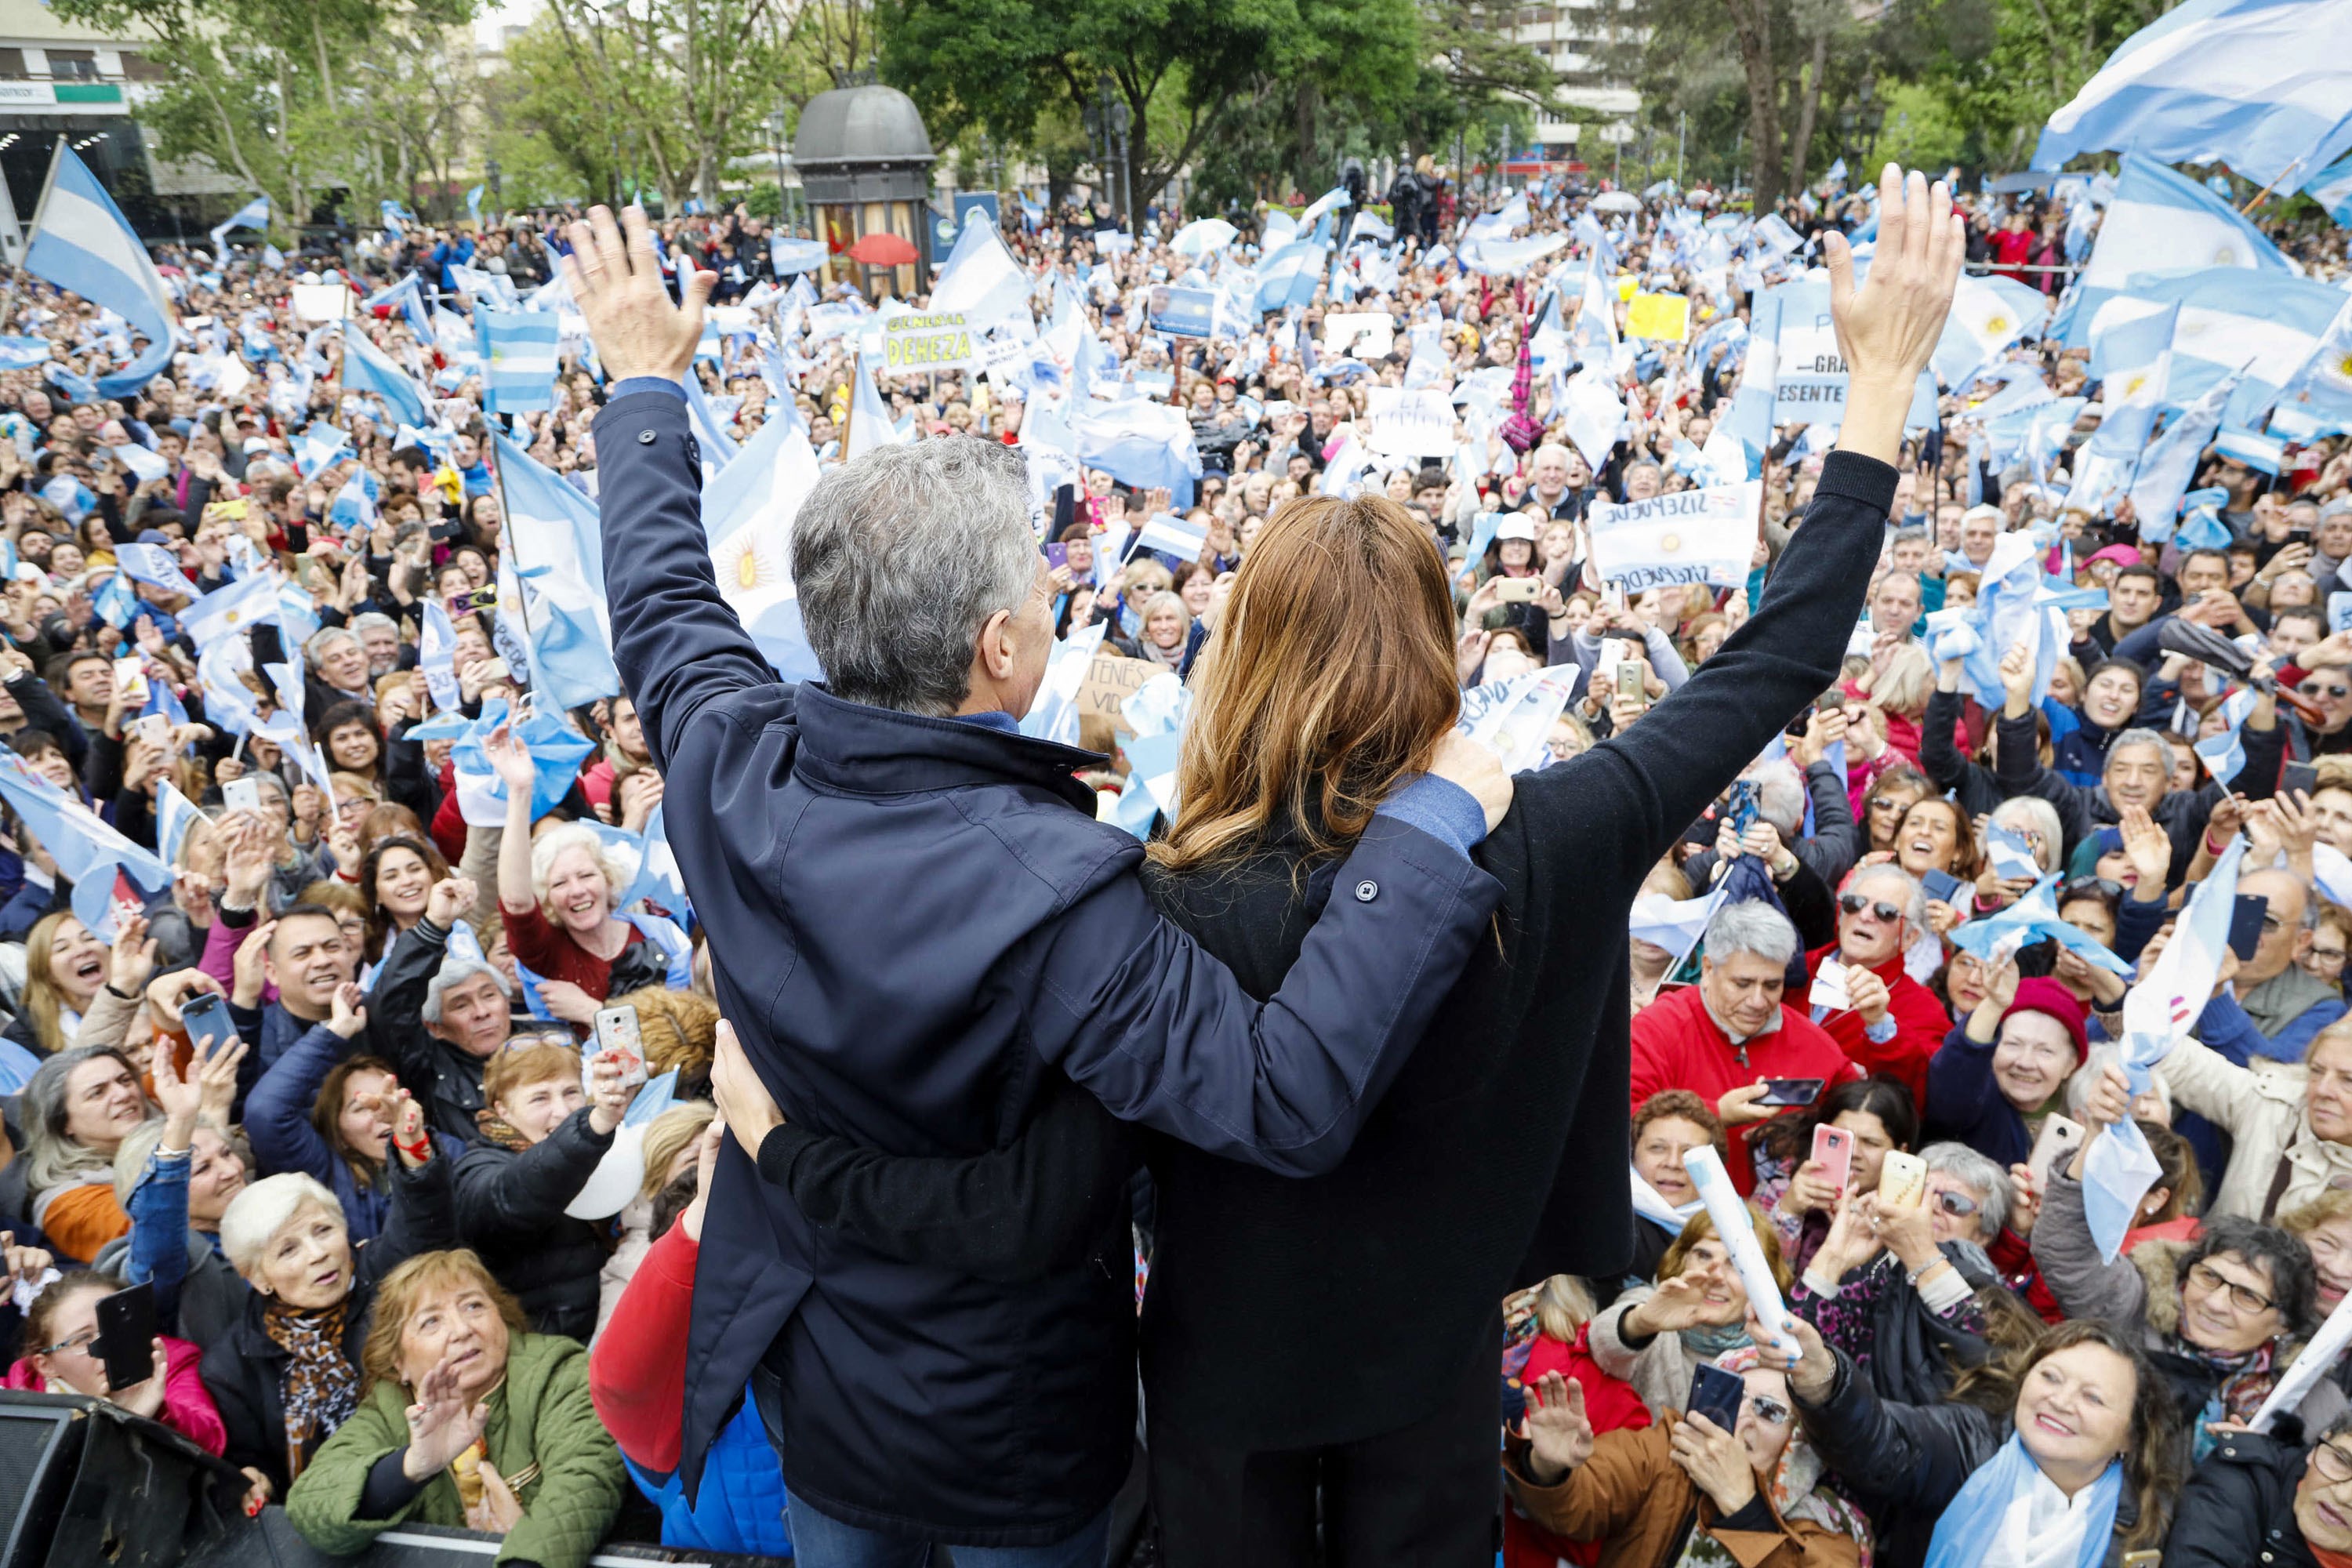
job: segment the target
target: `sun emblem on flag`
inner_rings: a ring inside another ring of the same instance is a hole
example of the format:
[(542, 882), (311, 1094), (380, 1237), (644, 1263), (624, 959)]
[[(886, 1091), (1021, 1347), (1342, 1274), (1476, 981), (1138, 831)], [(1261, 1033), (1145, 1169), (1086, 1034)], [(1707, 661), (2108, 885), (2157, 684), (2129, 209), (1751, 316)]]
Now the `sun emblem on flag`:
[(2233, 266), (2238, 264), (2238, 258), (2233, 246), (2224, 245), (2217, 249), (2212, 258), (2214, 265)]
[(1667, 533), (1660, 540), (1660, 549), (1668, 553), (1679, 552), (1682, 542), (1678, 533)]
[(2352, 351), (2347, 351), (2338, 356), (2334, 366), (2336, 375), (2347, 380), (2352, 380)]
[(714, 563), (722, 596), (731, 599), (751, 595), (782, 583), (787, 574), (777, 542), (762, 537), (762, 530), (747, 526), (724, 540), (713, 550)]
[(2011, 330), (2011, 324), (2005, 316), (1996, 314), (1986, 321), (1984, 327), (1987, 332), (1992, 334), (2005, 334)]

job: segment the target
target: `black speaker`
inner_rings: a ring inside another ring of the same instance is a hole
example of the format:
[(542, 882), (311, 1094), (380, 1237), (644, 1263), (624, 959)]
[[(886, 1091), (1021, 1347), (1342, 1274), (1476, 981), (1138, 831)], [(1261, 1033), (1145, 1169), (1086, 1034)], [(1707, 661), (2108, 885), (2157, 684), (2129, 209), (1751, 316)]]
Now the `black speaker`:
[(170, 1430), (103, 1402), (79, 1396), (0, 1390), (0, 1568), (173, 1568), (196, 1544), (222, 1535), (246, 1484), (235, 1469)]

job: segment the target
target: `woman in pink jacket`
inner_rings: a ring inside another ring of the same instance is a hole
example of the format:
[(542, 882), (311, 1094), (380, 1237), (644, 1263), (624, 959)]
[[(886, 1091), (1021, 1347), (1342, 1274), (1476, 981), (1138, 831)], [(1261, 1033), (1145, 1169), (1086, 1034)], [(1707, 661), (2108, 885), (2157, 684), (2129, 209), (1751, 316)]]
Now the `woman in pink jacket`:
[(133, 1414), (157, 1421), (218, 1457), (226, 1447), (226, 1429), (200, 1375), (201, 1349), (183, 1340), (159, 1337), (152, 1342), (152, 1376), (123, 1389), (110, 1391), (105, 1365), (97, 1352), (97, 1303), (123, 1287), (113, 1277), (88, 1270), (73, 1270), (50, 1282), (35, 1300), (25, 1316), (22, 1342), (26, 1354), (10, 1367), (4, 1382), (6, 1388), (60, 1394), (76, 1394), (110, 1401)]

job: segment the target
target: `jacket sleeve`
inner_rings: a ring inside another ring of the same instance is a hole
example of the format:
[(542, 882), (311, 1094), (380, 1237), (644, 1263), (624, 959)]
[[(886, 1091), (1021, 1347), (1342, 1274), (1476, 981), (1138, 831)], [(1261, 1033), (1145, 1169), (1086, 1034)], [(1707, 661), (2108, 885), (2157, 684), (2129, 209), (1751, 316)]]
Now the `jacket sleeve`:
[(386, 1410), (383, 1400), (363, 1398), (355, 1412), (320, 1446), (286, 1495), (285, 1507), (289, 1521), (309, 1545), (331, 1556), (350, 1557), (365, 1551), (377, 1536), (417, 1513), (433, 1484), (450, 1484), (437, 1477), (384, 1520), (363, 1520), (357, 1517), (368, 1474), (378, 1460), (406, 1447), (406, 1425)]
[(1664, 1427), (1622, 1428), (1600, 1435), (1587, 1460), (1548, 1487), (1528, 1479), (1526, 1464), (1532, 1444), (1514, 1436), (1506, 1444), (1505, 1472), (1512, 1496), (1541, 1529), (1580, 1542), (1604, 1542), (1628, 1528), (1641, 1514), (1653, 1491), (1667, 1481), (1657, 1473), (1666, 1464)]
[(1897, 475), (1892, 466), (1842, 451), (1826, 459), (1815, 496), (1753, 614), (1683, 685), (1636, 722), (1565, 765), (1517, 777), (1513, 811), (1548, 826), (1601, 820), (1622, 827), (1609, 835), (1590, 835), (1609, 862), (1577, 869), (1601, 887), (1632, 886), (1804, 706), (1834, 683), (1881, 545)]
[(226, 1445), (226, 1434), (222, 1416), (203, 1381), (201, 1371), (201, 1352), (192, 1344), (174, 1339), (166, 1341), (167, 1363), (164, 1415), (167, 1426), (217, 1458), (223, 1454)]
[(699, 1245), (675, 1223), (654, 1244), (624, 1290), (611, 1320), (590, 1352), (590, 1386), (596, 1411), (632, 1463), (658, 1476), (677, 1470), (682, 1445), (683, 1400), (693, 1288)]
[(2042, 763), (2031, 712), (2014, 723), (2023, 728), (2026, 742), (2015, 745), (2009, 738), (2011, 721), (1998, 719), (1994, 776), (2002, 800), (2027, 795), (2050, 801), (2060, 817), (2063, 837), (2069, 846), (2078, 842), (2087, 831), (2092, 817), (2084, 801), (2089, 793), (2057, 775)]
[(718, 592), (700, 516), (699, 477), (686, 400), (656, 390), (621, 395), (604, 406), (595, 421), (604, 578), (615, 664), (639, 710), (648, 747), (666, 772), (680, 737), (704, 704), (734, 691), (778, 684), (778, 677)]
[(384, 1226), (376, 1237), (360, 1247), (354, 1271), (361, 1281), (372, 1287), (409, 1258), (426, 1252), (449, 1249), (459, 1245), (453, 1191), (453, 1160), (445, 1148), (439, 1148), (423, 1167), (411, 1171), (396, 1153), (384, 1165), (390, 1187)]
[(1961, 754), (1952, 738), (1962, 713), (1964, 699), (1958, 691), (1947, 692), (1939, 689), (1932, 691), (1920, 726), (1921, 737), (1918, 759), (1922, 771), (1937, 785), (1949, 791), (1958, 787), (1971, 765)]
[(790, 1122), (768, 1133), (758, 1152), (761, 1176), (787, 1188), (803, 1214), (814, 1224), (837, 1227), (890, 1256), (1008, 1284), (1046, 1277), (1081, 1261), (1129, 1206), (1127, 1178), (1135, 1163), (1127, 1129), (1086, 1091), (1057, 1075), (1051, 1097), (1011, 1144), (979, 1156), (952, 1158), (898, 1157), (882, 1153), (845, 1138), (816, 1134)]
[(2265, 1495), (2264, 1472), (2278, 1464), (2281, 1446), (2267, 1435), (2242, 1431), (2231, 1433), (2209, 1458), (2192, 1470), (2175, 1504), (2172, 1527), (2165, 1545), (2162, 1568), (2243, 1568), (2266, 1562), (2263, 1543), (2273, 1505)]
[(166, 1332), (176, 1333), (181, 1296), (188, 1270), (189, 1246), (188, 1195), (191, 1157), (185, 1151), (169, 1157), (159, 1148), (152, 1152), (141, 1177), (132, 1188), (127, 1211), (132, 1223), (125, 1277), (127, 1284), (152, 1283), (158, 1325)]
[(2185, 1038), (2157, 1065), (2176, 1101), (2183, 1108), (2207, 1118), (2236, 1137), (2242, 1135), (2247, 1117), (2257, 1112), (2263, 1100), (2253, 1074), (2246, 1066), (2234, 1062), (2194, 1038)]
[(259, 1167), (271, 1173), (299, 1172), (323, 1183), (331, 1182), (334, 1155), (310, 1121), (310, 1111), (323, 1080), (351, 1047), (351, 1043), (323, 1024), (306, 1030), (259, 1078), (246, 1100), (244, 1126)]
[(1816, 763), (1806, 769), (1805, 783), (1813, 808), (1814, 832), (1793, 847), (1793, 851), (1832, 890), (1859, 858), (1861, 838), (1849, 800), (1847, 785), (1828, 763)]
[(94, 996), (76, 1033), (74, 1043), (77, 1047), (103, 1047), (121, 1049), (142, 1003), (142, 997), (121, 998), (109, 985), (102, 985)]
[(2000, 1096), (1991, 1074), (1992, 1044), (1980, 1045), (1968, 1038), (1965, 1020), (1955, 1026), (1928, 1062), (1927, 1124), (1965, 1142), (1993, 1113)]
[[(1396, 818), (1378, 814), (1336, 873), (1335, 891), (1271, 1001), (1256, 1003), (1226, 968), (1159, 912), (1135, 876), (1113, 874), (1014, 950), (1012, 972), (1028, 996), (1034, 1047), (1124, 1120), (1143, 1122), (1208, 1152), (1288, 1175), (1321, 1175), (1336, 1166), (1451, 990), (1501, 899), (1501, 884), (1457, 851)], [(1131, 843), (1106, 853), (1134, 855)]]
[(2134, 1329), (2145, 1320), (2147, 1284), (2137, 1267), (2126, 1257), (2105, 1260), (2088, 1226), (2083, 1184), (2054, 1165), (2049, 1175), (2045, 1198), (2031, 1236), (2032, 1251), (2044, 1283), (2068, 1318), (2099, 1318), (2116, 1325)]
[(553, 1370), (541, 1399), (531, 1439), (531, 1458), (541, 1467), (540, 1479), (530, 1490), (522, 1519), (506, 1537), (497, 1560), (502, 1563), (530, 1563), (543, 1568), (586, 1563), (619, 1512), (625, 1477), (618, 1448), (599, 1420), (591, 1397), (589, 1355), (573, 1346)]
[(425, 919), (397, 939), (378, 974), (368, 999), (368, 1041), (372, 1051), (392, 1064), (412, 1093), (421, 1094), (435, 1079), (432, 1048), (421, 1011), (432, 980), (445, 958), (449, 933)]
[(457, 1232), (469, 1245), (540, 1230), (562, 1218), (564, 1206), (575, 1197), (613, 1142), (613, 1134), (595, 1134), (589, 1126), (590, 1110), (584, 1108), (572, 1115), (541, 1142), (510, 1157), (478, 1150), (459, 1160), (455, 1178)]
[(1923, 1407), (1882, 1400), (1843, 1352), (1832, 1350), (1838, 1369), (1832, 1391), (1819, 1405), (1796, 1399), (1806, 1433), (1830, 1469), (1843, 1479), (1874, 1518), (1889, 1508), (1938, 1515), (1958, 1491), (1968, 1476), (1996, 1447), (1990, 1416), (1971, 1406), (1948, 1401)]

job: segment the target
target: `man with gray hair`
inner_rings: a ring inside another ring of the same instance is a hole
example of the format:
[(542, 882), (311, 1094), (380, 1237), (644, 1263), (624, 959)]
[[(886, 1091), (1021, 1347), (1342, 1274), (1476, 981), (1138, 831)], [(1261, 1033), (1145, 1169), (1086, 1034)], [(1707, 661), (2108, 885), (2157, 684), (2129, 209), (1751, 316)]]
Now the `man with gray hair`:
[(1746, 1141), (1750, 1131), (1786, 1106), (1810, 1104), (1827, 1086), (1864, 1075), (1830, 1036), (1800, 1008), (1783, 1002), (1791, 961), (1800, 952), (1796, 931), (1780, 911), (1761, 900), (1726, 904), (1711, 921), (1703, 942), (1700, 983), (1664, 995), (1634, 1016), (1632, 1027), (1631, 1106), (1637, 1110), (1651, 1095), (1671, 1089), (1695, 1091), (1714, 1108), (1730, 1140), (1729, 1172), (1742, 1195), (1753, 1190), (1756, 1175)]
[[(722, 1107), (771, 1100), (796, 1123), (898, 1155), (967, 1155), (1003, 1146), (1037, 1121), (1065, 1075), (1121, 1118), (1282, 1174), (1318, 1174), (1336, 1166), (1485, 933), (1501, 889), (1467, 854), (1507, 806), (1509, 784), (1482, 748), (1441, 742), (1434, 773), (1390, 796), (1339, 870), (1332, 898), (1273, 1000), (1262, 1005), (1148, 901), (1135, 838), (1095, 819), (1094, 793), (1072, 775), (1101, 759), (1020, 733), (1053, 647), (1050, 577), (1031, 526), (1024, 458), (998, 443), (950, 437), (878, 448), (824, 475), (793, 520), (790, 578), (824, 683), (782, 684), (716, 588), (697, 500), (700, 462), (682, 393), (713, 275), (695, 273), (682, 310), (666, 292), (643, 213), (629, 210), (627, 243), (603, 207), (574, 227), (564, 271), (614, 387), (595, 427), (615, 658), (665, 780), (667, 837), (710, 943), (724, 1025), (713, 1081)], [(1133, 1317), (1126, 1225), (1099, 1237), (1099, 1253), (1018, 1287), (899, 1260), (806, 1220), (763, 1155), (772, 1129), (730, 1113), (699, 1250), (683, 1399), (682, 1475), (698, 1488), (703, 1455), (751, 1383), (793, 1499), (795, 1542), (812, 1566), (901, 1559), (925, 1541), (988, 1547), (1007, 1566), (1101, 1561), (1111, 1499), (1129, 1470), (1134, 1428)]]
[(1837, 897), (1837, 940), (1808, 954), (1810, 1017), (1825, 1030), (1847, 1056), (1866, 1070), (1893, 1076), (1911, 1089), (1915, 1104), (1925, 1104), (1928, 1064), (1951, 1027), (1941, 1004), (1906, 971), (1906, 950), (1927, 928), (1924, 890), (1901, 866), (1884, 862), (1855, 870)]

